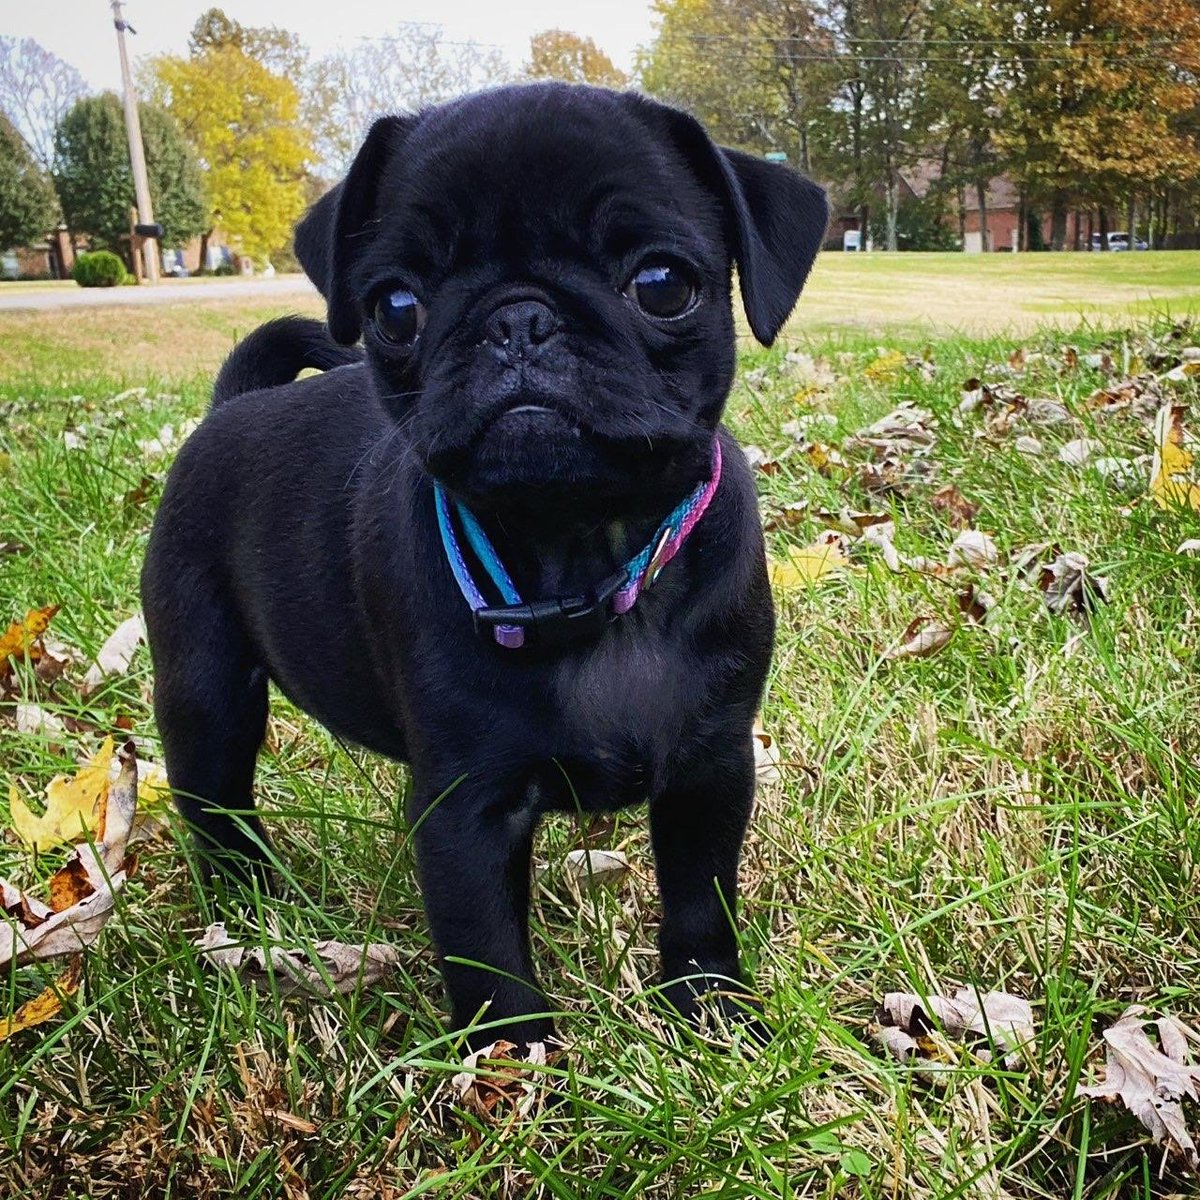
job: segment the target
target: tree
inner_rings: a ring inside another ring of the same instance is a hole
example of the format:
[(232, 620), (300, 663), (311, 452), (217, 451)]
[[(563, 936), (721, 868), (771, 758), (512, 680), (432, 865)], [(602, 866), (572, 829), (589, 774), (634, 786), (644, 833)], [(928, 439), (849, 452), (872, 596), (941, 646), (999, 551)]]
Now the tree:
[(1063, 248), (1068, 205), (1079, 202), (1099, 209), (1103, 246), (1109, 207), (1143, 192), (1161, 198), (1175, 188), (1194, 184), (1200, 171), (1200, 155), (1194, 135), (1177, 123), (1200, 104), (1200, 7), (1192, 0), (1090, 0), (1085, 4), (1033, 6), (1025, 0), (1009, 0), (1000, 6), (1014, 42), (1001, 65), (1005, 85), (994, 139), (1027, 192), (1051, 207), (1053, 246)]
[(196, 20), (189, 37), (189, 52), (192, 57), (199, 57), (212, 50), (228, 47), (237, 49), (269, 70), (295, 82), (299, 80), (308, 62), (308, 52), (296, 33), (273, 26), (258, 27), (246, 26), (226, 15), (220, 8), (209, 8)]
[(54, 166), (54, 135), (61, 120), (74, 104), (89, 93), (82, 75), (72, 66), (30, 38), (20, 39), (0, 36), (0, 108), (24, 140), (44, 170), (52, 170)]
[(58, 221), (58, 203), (49, 179), (16, 129), (6, 117), (0, 114), (0, 249), (33, 244), (44, 238)]
[[(55, 181), (65, 218), (74, 235), (87, 235), (97, 247), (127, 250), (131, 208), (136, 203), (122, 104), (112, 92), (79, 100), (60, 122), (55, 137)], [(150, 190), (156, 221), (163, 225), (165, 244), (181, 244), (205, 229), (207, 210), (199, 167), (171, 115), (157, 105), (142, 103), (139, 110)]]
[(306, 170), (312, 153), (309, 135), (299, 123), (300, 101), (296, 86), (232, 44), (204, 45), (191, 58), (161, 57), (151, 64), (151, 94), (171, 112), (204, 165), (211, 217), (243, 253), (263, 260), (288, 245), (295, 222), (305, 207)]
[(560, 29), (550, 29), (534, 35), (530, 43), (530, 59), (526, 67), (526, 75), (532, 79), (550, 79), (622, 89), (628, 85), (628, 76), (614, 65), (609, 57), (596, 44), (593, 39)]
[(312, 131), (322, 172), (335, 177), (344, 173), (372, 121), (378, 116), (397, 111), (413, 111), (510, 79), (511, 72), (499, 51), (473, 43), (450, 43), (439, 27), (405, 22), (388, 36), (364, 39), (312, 63), (305, 78), (306, 119)]
[(638, 55), (637, 72), (644, 91), (692, 113), (722, 142), (757, 150), (773, 148), (779, 140), (776, 131), (780, 118), (777, 100), (769, 88), (764, 87), (760, 67), (768, 48), (753, 29), (746, 29), (744, 5), (734, 0), (655, 0), (656, 32), (651, 46)]

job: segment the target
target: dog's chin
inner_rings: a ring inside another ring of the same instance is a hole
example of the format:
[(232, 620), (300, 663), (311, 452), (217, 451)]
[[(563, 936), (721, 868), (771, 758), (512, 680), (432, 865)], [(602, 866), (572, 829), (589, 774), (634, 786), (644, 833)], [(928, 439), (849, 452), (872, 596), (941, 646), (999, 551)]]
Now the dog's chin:
[(429, 464), (432, 473), (469, 503), (487, 509), (537, 509), (552, 505), (573, 509), (587, 508), (598, 501), (611, 501), (633, 486), (619, 459), (593, 435), (586, 432), (558, 411), (532, 404), (517, 406), (497, 418), (470, 444)]

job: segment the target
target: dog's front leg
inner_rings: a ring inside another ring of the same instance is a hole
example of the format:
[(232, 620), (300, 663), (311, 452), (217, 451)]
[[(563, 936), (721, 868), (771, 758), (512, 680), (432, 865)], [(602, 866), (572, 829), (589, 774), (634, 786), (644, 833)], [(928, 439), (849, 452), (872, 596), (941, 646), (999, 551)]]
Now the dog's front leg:
[(529, 944), (528, 920), (531, 850), (536, 816), (515, 787), (513, 801), (506, 804), (493, 785), (476, 786), (467, 778), (415, 808), (417, 858), (424, 901), (451, 1004), (453, 1028), (461, 1030), (477, 1022), (489, 1026), (467, 1036), (474, 1049), (503, 1038), (520, 1046), (552, 1036), (553, 1024), (544, 1014), (549, 1006), (534, 977)]
[[(731, 739), (735, 743), (705, 757), (697, 756), (682, 767), (650, 805), (652, 840), (663, 911), (659, 940), (666, 997), (683, 1014), (695, 1020), (699, 1015), (697, 995), (713, 990), (734, 991), (741, 978), (735, 924), (738, 862), (753, 803), (755, 779), (752, 746), (748, 737)], [(731, 1016), (746, 1016), (745, 1005), (724, 1000), (720, 1006)]]

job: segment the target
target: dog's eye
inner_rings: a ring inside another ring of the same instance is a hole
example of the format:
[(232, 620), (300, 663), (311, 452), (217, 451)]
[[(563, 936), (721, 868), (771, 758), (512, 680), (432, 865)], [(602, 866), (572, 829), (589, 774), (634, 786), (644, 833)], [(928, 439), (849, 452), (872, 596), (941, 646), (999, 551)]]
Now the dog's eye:
[(375, 304), (374, 321), (377, 331), (384, 340), (400, 346), (408, 346), (415, 342), (425, 324), (426, 314), (424, 307), (412, 292), (400, 289), (381, 295)]
[(626, 294), (632, 298), (646, 314), (661, 318), (679, 317), (693, 306), (697, 289), (693, 278), (683, 267), (665, 262), (651, 262), (642, 266), (632, 278), (626, 289)]

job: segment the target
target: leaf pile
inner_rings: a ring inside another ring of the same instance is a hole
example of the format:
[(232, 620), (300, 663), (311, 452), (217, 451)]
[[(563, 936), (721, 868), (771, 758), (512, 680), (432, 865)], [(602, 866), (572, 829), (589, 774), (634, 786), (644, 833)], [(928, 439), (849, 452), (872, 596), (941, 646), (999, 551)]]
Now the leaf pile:
[(104, 789), (94, 843), (77, 846), (64, 866), (51, 876), (49, 905), (0, 879), (0, 895), (6, 920), (0, 926), (0, 967), (66, 956), (71, 960), (59, 979), (0, 1023), (0, 1040), (49, 1019), (60, 1010), (63, 999), (79, 987), (81, 951), (93, 944), (110, 917), (133, 864), (125, 855), (137, 805), (137, 758), (132, 741), (119, 751), (119, 773), (113, 785)]

